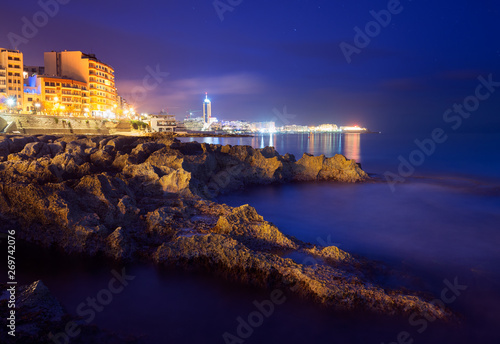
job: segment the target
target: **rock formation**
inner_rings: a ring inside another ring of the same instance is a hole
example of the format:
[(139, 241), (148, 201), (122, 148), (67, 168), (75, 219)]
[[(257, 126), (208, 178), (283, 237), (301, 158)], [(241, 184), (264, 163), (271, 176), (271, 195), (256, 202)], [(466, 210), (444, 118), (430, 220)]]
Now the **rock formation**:
[[(218, 194), (256, 184), (327, 180), (345, 182), (361, 182), (369, 178), (354, 161), (339, 155), (329, 158), (306, 155), (296, 162), (293, 155), (279, 155), (273, 148), (253, 149), (248, 146), (227, 146), (180, 142), (170, 138), (143, 138), (108, 136), (43, 136), (27, 137), (15, 136), (0, 136), (0, 219), (6, 225), (1, 229), (16, 228), (20, 238), (46, 246), (56, 245), (68, 252), (79, 252), (91, 255), (102, 253), (117, 259), (141, 259), (154, 261), (159, 264), (188, 266), (215, 270), (234, 280), (240, 280), (266, 287), (280, 287), (312, 299), (324, 305), (340, 309), (360, 309), (391, 314), (405, 314), (416, 312), (441, 319), (447, 319), (451, 314), (419, 297), (397, 291), (388, 292), (370, 281), (359, 267), (367, 263), (335, 247), (316, 247), (285, 235), (248, 205), (234, 208), (209, 200)], [(308, 265), (285, 257), (291, 252), (300, 252), (316, 262)]]

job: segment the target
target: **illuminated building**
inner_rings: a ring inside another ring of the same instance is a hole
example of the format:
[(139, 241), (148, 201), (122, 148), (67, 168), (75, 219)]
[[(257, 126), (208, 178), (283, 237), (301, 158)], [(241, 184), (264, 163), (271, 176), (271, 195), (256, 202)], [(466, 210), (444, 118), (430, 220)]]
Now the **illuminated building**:
[(80, 81), (67, 78), (43, 75), (34, 75), (25, 79), (24, 90), (25, 106), (26, 112), (41, 113), (52, 115), (89, 116), (90, 111), (89, 92), (85, 82)]
[(368, 130), (365, 128), (361, 128), (358, 126), (341, 126), (340, 129), (342, 132), (349, 133), (358, 133), (365, 132)]
[(208, 94), (206, 92), (206, 97), (203, 103), (203, 120), (206, 126), (211, 124), (211, 102), (208, 98)]
[(0, 66), (0, 108), (1, 108), (5, 98), (7, 98), (7, 88), (6, 90), (7, 84), (6, 69)]
[(252, 132), (271, 133), (275, 133), (276, 131), (276, 129), (275, 122), (255, 122), (251, 124), (251, 128)]
[(174, 132), (176, 129), (177, 125), (176, 120), (174, 115), (164, 114), (166, 113), (161, 113), (158, 115), (151, 115), (150, 118), (150, 127), (153, 132)]
[(8, 103), (8, 107), (22, 109), (23, 101), (23, 54), (17, 50), (11, 50), (0, 48), (0, 101)]
[(86, 54), (79, 51), (63, 51), (61, 52), (47, 52), (44, 54), (45, 70), (46, 74), (66, 78), (85, 83), (89, 92), (89, 102), (91, 115), (95, 117), (113, 117), (117, 107), (117, 95), (115, 83), (114, 69), (109, 65), (97, 59), (94, 54)]

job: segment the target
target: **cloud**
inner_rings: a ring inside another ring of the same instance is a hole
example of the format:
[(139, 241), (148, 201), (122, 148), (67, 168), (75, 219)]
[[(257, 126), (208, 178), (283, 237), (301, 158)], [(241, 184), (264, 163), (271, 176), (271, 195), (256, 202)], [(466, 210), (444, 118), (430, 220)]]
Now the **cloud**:
[(136, 91), (143, 85), (143, 79), (133, 80), (117, 80), (118, 93), (122, 96), (130, 103), (136, 106), (141, 111), (156, 112), (167, 107), (188, 109), (199, 105), (204, 96), (204, 92), (208, 92), (211, 97), (252, 95), (265, 94), (269, 87), (266, 82), (261, 77), (247, 73), (239, 73), (237, 74), (230, 74), (218, 77), (212, 76), (187, 78), (172, 80), (168, 77), (166, 78), (153, 89), (142, 94), (142, 95)]

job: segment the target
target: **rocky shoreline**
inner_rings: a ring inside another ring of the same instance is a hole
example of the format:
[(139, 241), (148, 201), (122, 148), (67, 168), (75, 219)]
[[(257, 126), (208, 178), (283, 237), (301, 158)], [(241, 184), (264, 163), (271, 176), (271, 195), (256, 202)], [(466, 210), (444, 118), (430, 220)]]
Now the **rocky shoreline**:
[[(115, 259), (153, 261), (159, 264), (211, 270), (224, 275), (230, 280), (241, 281), (268, 288), (279, 288), (302, 296), (330, 308), (342, 310), (359, 310), (398, 315), (415, 313), (443, 320), (451, 319), (452, 314), (421, 297), (399, 290), (390, 290), (376, 283), (370, 276), (378, 268), (375, 264), (353, 256), (333, 246), (323, 247), (306, 243), (284, 234), (248, 205), (233, 208), (210, 200), (219, 194), (258, 184), (315, 181), (332, 181), (350, 183), (368, 181), (369, 177), (355, 162), (339, 155), (329, 158), (305, 154), (297, 161), (293, 155), (280, 155), (273, 148), (255, 149), (248, 146), (227, 146), (180, 142), (170, 137), (141, 138), (118, 136), (7, 136), (0, 136), (0, 220), (3, 224), (1, 232), (15, 227), (18, 238), (46, 247), (55, 245), (68, 252), (90, 255), (103, 254)], [(285, 257), (292, 252), (308, 257), (308, 264)]]

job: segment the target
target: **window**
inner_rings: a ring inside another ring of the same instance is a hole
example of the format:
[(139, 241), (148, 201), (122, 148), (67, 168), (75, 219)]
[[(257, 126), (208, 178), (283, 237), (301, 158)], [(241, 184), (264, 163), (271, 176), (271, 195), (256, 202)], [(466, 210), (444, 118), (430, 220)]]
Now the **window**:
[(28, 102), (32, 102), (33, 100), (33, 98), (28, 98)]

